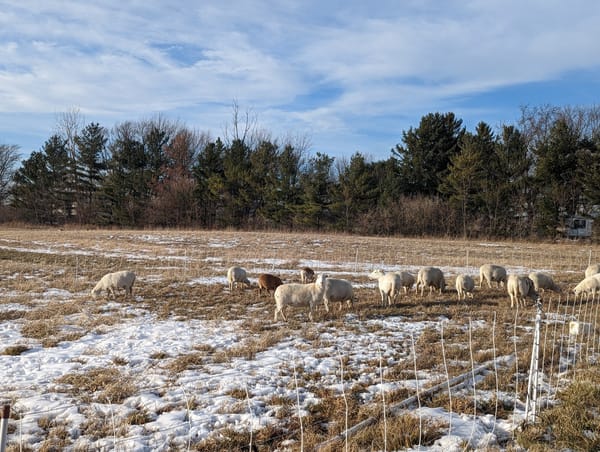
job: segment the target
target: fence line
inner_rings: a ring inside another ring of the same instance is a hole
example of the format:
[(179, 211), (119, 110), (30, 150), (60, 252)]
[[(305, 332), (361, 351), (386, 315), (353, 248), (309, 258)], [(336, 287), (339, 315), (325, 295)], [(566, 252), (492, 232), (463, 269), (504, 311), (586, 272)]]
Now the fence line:
[[(555, 402), (554, 397), (560, 388), (577, 378), (582, 369), (598, 361), (597, 350), (600, 338), (596, 331), (600, 303), (592, 297), (557, 299), (549, 297), (543, 319), (544, 335), (541, 334), (542, 320), (538, 336), (534, 335), (534, 342), (540, 350), (541, 356), (532, 356), (527, 396), (536, 394), (531, 403), (526, 404), (527, 410), (531, 410), (533, 422), (542, 406), (549, 406)], [(415, 376), (417, 383), (416, 394), (398, 403), (386, 407), (385, 402), (386, 395), (382, 393), (383, 412), (395, 416), (401, 414), (408, 406), (419, 404), (422, 398), (447, 390), (450, 402), (450, 412), (449, 435), (452, 430), (452, 392), (472, 384), (475, 418), (477, 398), (476, 376), (486, 372), (492, 368), (496, 379), (496, 405), (493, 426), (495, 430), (498, 407), (498, 368), (500, 364), (511, 366), (514, 361), (516, 379), (515, 386), (515, 411), (519, 400), (519, 372), (517, 339), (518, 309), (513, 329), (514, 339), (514, 356), (497, 356), (495, 343), (496, 327), (496, 317), (495, 313), (492, 327), (493, 349), (493, 360), (477, 367), (473, 357), (473, 346), (471, 338), (472, 321), (469, 317), (469, 346), (471, 361), (471, 370), (453, 378), (449, 377), (445, 354), (447, 341), (444, 336), (443, 321), (439, 324), (446, 380), (427, 389), (420, 388), (413, 336), (411, 340)], [(180, 385), (166, 389), (173, 392), (182, 391), (188, 414), (183, 422), (153, 431), (151, 435), (135, 435), (124, 438), (117, 438), (115, 415), (110, 402), (110, 421), (113, 427), (113, 438), (103, 438), (114, 446), (143, 438), (148, 442), (161, 441), (159, 435), (184, 426), (188, 429), (188, 449), (191, 443), (190, 433), (193, 428), (193, 421), (187, 393), (196, 390), (199, 386), (218, 385), (223, 376), (245, 376), (241, 370), (237, 369), (196, 379), (192, 384)], [(348, 427), (348, 415), (346, 412), (346, 424), (343, 432), (324, 442), (316, 450), (321, 450), (327, 446), (342, 441), (348, 446), (349, 438), (362, 429), (377, 422), (378, 418), (374, 415), (353, 426)], [(21, 427), (27, 418), (65, 411), (65, 406), (48, 410), (26, 411), (18, 408), (18, 401), (12, 412), (19, 417)], [(293, 358), (301, 442), (303, 440), (303, 424), (295, 360)], [(247, 381), (244, 381), (249, 412), (251, 416), (250, 429), (255, 415), (259, 421), (261, 414), (253, 412)], [(341, 394), (347, 406), (342, 356), (340, 352)], [(142, 388), (142, 391), (166, 391), (164, 386)], [(383, 391), (383, 361), (380, 354), (380, 383)], [(289, 363), (289, 359), (281, 358), (280, 363)], [(280, 370), (273, 368), (273, 373), (281, 374)], [(422, 432), (418, 438), (420, 444)]]

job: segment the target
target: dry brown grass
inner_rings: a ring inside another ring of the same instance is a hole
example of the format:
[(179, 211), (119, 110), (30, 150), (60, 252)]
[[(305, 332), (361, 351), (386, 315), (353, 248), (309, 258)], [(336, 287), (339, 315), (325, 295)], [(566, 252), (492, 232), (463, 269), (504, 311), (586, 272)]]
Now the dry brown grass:
[[(249, 359), (291, 337), (303, 339), (303, 348), (323, 349), (323, 331), (344, 331), (358, 335), (371, 332), (382, 335), (376, 320), (399, 315), (406, 322), (444, 320), (444, 348), (450, 377), (470, 371), (473, 364), (491, 360), (495, 355), (510, 355), (518, 348), (517, 367), (499, 368), (498, 379), (488, 374), (478, 388), (515, 392), (515, 371), (525, 373), (529, 364), (533, 308), (529, 307), (515, 315), (503, 290), (485, 289), (476, 291), (474, 300), (458, 301), (452, 288), (453, 276), (446, 280), (450, 289), (442, 296), (402, 295), (394, 307), (380, 307), (378, 293), (370, 287), (356, 288), (358, 302), (349, 310), (318, 311), (315, 324), (308, 324), (305, 310), (290, 310), (287, 324), (273, 324), (273, 297), (259, 297), (254, 288), (231, 293), (221, 284), (195, 282), (196, 278), (224, 277), (228, 266), (242, 262), (252, 277), (275, 260), (279, 263), (269, 271), (280, 274), (286, 283), (299, 280), (298, 268), (307, 260), (328, 263), (327, 268), (315, 268), (358, 283), (367, 283), (367, 271), (381, 265), (416, 268), (426, 265), (464, 268), (467, 264), (475, 277), (479, 266), (491, 262), (517, 268), (542, 268), (552, 272), (563, 286), (568, 287), (580, 280), (589, 259), (600, 262), (600, 247), (576, 242), (556, 243), (531, 243), (365, 237), (341, 235), (266, 233), (223, 231), (137, 231), (29, 229), (3, 228), (0, 246), (0, 322), (18, 322), (28, 345), (6, 345), (2, 354), (19, 355), (38, 343), (46, 348), (76, 339), (89, 332), (102, 332), (136, 315), (135, 309), (153, 313), (158, 319), (238, 321), (244, 336), (238, 345), (221, 350), (199, 344), (190, 352), (175, 356), (167, 350), (151, 355), (161, 369), (174, 376), (183, 371), (240, 358)], [(118, 403), (136, 392), (124, 358), (114, 357), (110, 368), (66, 375), (57, 381), (82, 402)], [(345, 420), (345, 401), (340, 395), (319, 387), (321, 375), (298, 370), (303, 386), (319, 395), (321, 402), (311, 408), (305, 439), (310, 446), (340, 432)], [(386, 381), (416, 378), (414, 369), (445, 374), (441, 353), (442, 340), (438, 326), (431, 326), (415, 337), (417, 360), (413, 361), (409, 342), (399, 345), (397, 362), (384, 368)], [(255, 432), (257, 450), (270, 450), (288, 439), (299, 439), (293, 400), (274, 397), (268, 402), (277, 408), (282, 424)], [(133, 300), (120, 295), (114, 300), (90, 298), (89, 291), (105, 272), (128, 268), (138, 273)], [(225, 431), (197, 446), (197, 450), (242, 450), (249, 442), (248, 434)], [(360, 397), (366, 388), (356, 384), (346, 393), (351, 423), (379, 413), (380, 403), (365, 404)], [(413, 418), (395, 418), (388, 448), (415, 446)], [(381, 448), (381, 423), (353, 440), (350, 450)], [(91, 437), (114, 436), (109, 420), (97, 415), (82, 428)], [(149, 420), (148, 412), (135, 412), (118, 427), (123, 435), (128, 424), (141, 425)], [(474, 408), (471, 397), (453, 399), (453, 411), (472, 413)], [(59, 427), (48, 421), (48, 448), (63, 437)], [(387, 395), (389, 403), (402, 400), (413, 394), (409, 389), (399, 389)], [(436, 439), (440, 425), (428, 425), (421, 444)], [(445, 406), (450, 402), (441, 395), (423, 402), (435, 406)], [(71, 295), (61, 299), (46, 296), (50, 289), (59, 289)], [(245, 390), (237, 389), (230, 395), (240, 400), (242, 412)], [(479, 403), (478, 412), (488, 412), (497, 405)], [(359, 376), (350, 366), (345, 374), (348, 381)], [(508, 416), (511, 407), (501, 406), (499, 417)], [(375, 355), (367, 364), (376, 369), (380, 362)], [(543, 366), (552, 366), (548, 349)], [(348, 323), (345, 316), (350, 311), (356, 322)], [(558, 304), (559, 296), (548, 295), (552, 303)], [(344, 366), (351, 364), (351, 356), (344, 356)], [(525, 388), (521, 379), (518, 390), (523, 396)], [(2, 304), (19, 304), (3, 310)]]
[(83, 373), (73, 373), (67, 374), (57, 379), (57, 383), (66, 385), (64, 391), (78, 397), (84, 402), (113, 403), (120, 403), (128, 397), (136, 393), (137, 389), (133, 377), (120, 372), (120, 370), (114, 367), (93, 368)]
[(7, 355), (16, 356), (26, 352), (27, 351), (31, 348), (25, 345), (15, 345), (13, 346), (9, 346), (4, 348), (0, 353), (0, 354), (5, 355)]

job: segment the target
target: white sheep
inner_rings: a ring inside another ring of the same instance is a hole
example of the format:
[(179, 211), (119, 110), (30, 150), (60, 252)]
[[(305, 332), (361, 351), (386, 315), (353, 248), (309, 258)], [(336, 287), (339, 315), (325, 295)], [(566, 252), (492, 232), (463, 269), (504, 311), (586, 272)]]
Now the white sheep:
[(506, 284), (511, 303), (511, 309), (515, 304), (525, 306), (525, 299), (528, 297), (538, 303), (541, 299), (538, 293), (535, 289), (533, 281), (528, 276), (509, 275)]
[(418, 291), (421, 286), (421, 296), (424, 296), (424, 288), (429, 286), (430, 292), (430, 296), (434, 288), (439, 290), (440, 294), (444, 291), (445, 287), (445, 281), (443, 273), (439, 268), (433, 267), (425, 267), (420, 269), (417, 276), (416, 291)]
[(133, 285), (137, 275), (132, 271), (118, 271), (104, 275), (91, 291), (91, 296), (96, 297), (102, 290), (106, 290), (111, 295), (115, 298), (115, 290), (120, 289), (125, 289), (126, 296), (132, 297)]
[(492, 286), (491, 282), (496, 282), (497, 287), (503, 286), (507, 281), (507, 273), (505, 268), (501, 266), (492, 264), (485, 264), (480, 267), (480, 288), (483, 288), (483, 281), (487, 282), (489, 288), (493, 287)]
[(376, 280), (378, 281), (378, 287), (381, 297), (381, 303), (384, 307), (387, 303), (388, 307), (395, 301), (396, 295), (402, 286), (402, 283), (400, 275), (396, 273), (386, 273), (380, 269), (375, 269), (368, 275), (369, 279)]
[(585, 276), (586, 278), (593, 275), (600, 273), (600, 264), (592, 264), (588, 266), (585, 271)]
[[(274, 317), (274, 321), (277, 321), (279, 312), (283, 319), (287, 321), (283, 311), (286, 306), (297, 307), (309, 307), (309, 319), (313, 322), (313, 309), (323, 300), (327, 276), (323, 274), (319, 274), (314, 282), (306, 284), (294, 283), (282, 284), (276, 288), (274, 295), (276, 306)], [(328, 313), (328, 307), (326, 304), (325, 308)]]
[(591, 293), (593, 299), (597, 291), (600, 291), (600, 274), (594, 274), (587, 277), (577, 284), (573, 290), (576, 297), (580, 295), (586, 294), (586, 295)]
[(303, 267), (300, 272), (301, 280), (302, 283), (309, 283), (314, 282), (315, 278), (315, 272), (309, 267)]
[(473, 292), (475, 287), (475, 283), (473, 279), (470, 275), (460, 274), (456, 277), (455, 286), (457, 293), (458, 299), (461, 300), (461, 299), (466, 300), (467, 295), (468, 296), (473, 299)]
[(326, 310), (328, 310), (330, 302), (340, 302), (339, 308), (341, 311), (344, 300), (350, 308), (354, 300), (354, 296), (352, 284), (349, 281), (340, 279), (327, 278), (325, 283), (324, 302)]
[(402, 271), (397, 273), (400, 277), (401, 285), (404, 291), (404, 295), (405, 293), (406, 295), (415, 283), (415, 279), (416, 280), (414, 275), (408, 272), (407, 272)]
[(561, 288), (555, 283), (551, 275), (541, 272), (532, 272), (527, 276), (533, 281), (535, 290), (542, 293), (546, 290), (550, 290), (556, 292), (562, 292)]
[(229, 268), (227, 274), (227, 278), (229, 286), (229, 290), (233, 291), (234, 286), (237, 288), (241, 284), (246, 284), (249, 288), (251, 284), (247, 276), (246, 270), (240, 267), (234, 266)]

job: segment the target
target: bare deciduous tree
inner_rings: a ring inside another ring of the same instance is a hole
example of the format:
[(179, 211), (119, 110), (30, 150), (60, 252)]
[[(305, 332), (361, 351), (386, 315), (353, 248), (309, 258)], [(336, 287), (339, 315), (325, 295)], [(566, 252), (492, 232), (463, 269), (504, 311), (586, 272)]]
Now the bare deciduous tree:
[(251, 110), (247, 110), (243, 115), (240, 113), (239, 106), (236, 100), (234, 100), (232, 106), (232, 124), (230, 125), (226, 124), (223, 131), (224, 141), (227, 146), (230, 146), (233, 141), (239, 141), (251, 148), (253, 143), (248, 143), (247, 140), (255, 138), (257, 127), (257, 117)]
[(13, 174), (15, 170), (15, 166), (19, 158), (18, 149), (20, 148), (16, 145), (12, 145), (0, 144), (0, 205), (5, 204), (9, 192)]
[(71, 159), (76, 160), (77, 153), (76, 138), (80, 133), (84, 126), (85, 122), (85, 118), (77, 107), (72, 107), (72, 108), (58, 115), (57, 116), (55, 130), (56, 128), (56, 134), (64, 139), (66, 143), (66, 148)]

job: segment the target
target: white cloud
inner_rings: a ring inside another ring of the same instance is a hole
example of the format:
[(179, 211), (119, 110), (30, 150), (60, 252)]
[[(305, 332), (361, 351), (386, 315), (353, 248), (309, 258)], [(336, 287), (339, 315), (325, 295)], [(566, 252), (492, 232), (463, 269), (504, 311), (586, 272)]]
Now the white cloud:
[(382, 115), (423, 114), (462, 96), (469, 96), (516, 84), (552, 79), (574, 70), (600, 67), (600, 56), (595, 48), (599, 38), (600, 5), (591, 0), (528, 2), (507, 1), (437, 2), (430, 1), (382, 2), (367, 5), (362, 2), (238, 2), (228, 3), (183, 1), (163, 3), (105, 1), (93, 4), (52, 1), (0, 2), (0, 114), (23, 113), (48, 114), (75, 106), (90, 115), (129, 115), (131, 120), (158, 111), (190, 114), (211, 124), (211, 114), (222, 118), (233, 100), (265, 113), (271, 123), (264, 126), (275, 131), (282, 125), (321, 133), (352, 132), (358, 117), (364, 125)]

